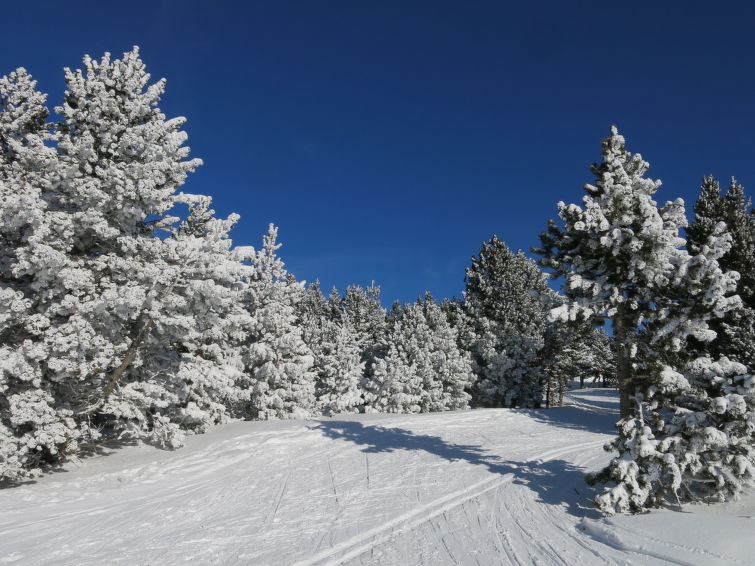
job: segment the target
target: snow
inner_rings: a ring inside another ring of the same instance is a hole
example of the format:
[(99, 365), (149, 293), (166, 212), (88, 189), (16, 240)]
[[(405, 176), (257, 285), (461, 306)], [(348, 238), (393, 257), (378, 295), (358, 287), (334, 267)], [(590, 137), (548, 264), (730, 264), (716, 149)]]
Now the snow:
[(325, 565), (330, 564), (580, 564), (752, 564), (755, 496), (724, 505), (692, 505), (640, 515), (603, 518), (588, 504), (595, 491), (584, 483), (583, 474), (603, 466), (610, 457), (600, 447), (612, 438), (618, 408), (614, 390), (586, 389), (569, 392), (566, 407), (546, 410), (487, 409), (415, 415), (357, 415), (306, 421), (239, 422), (216, 427), (206, 434), (188, 437), (184, 448), (170, 452), (143, 445), (111, 449), (35, 482), (0, 491), (0, 564), (255, 564)]

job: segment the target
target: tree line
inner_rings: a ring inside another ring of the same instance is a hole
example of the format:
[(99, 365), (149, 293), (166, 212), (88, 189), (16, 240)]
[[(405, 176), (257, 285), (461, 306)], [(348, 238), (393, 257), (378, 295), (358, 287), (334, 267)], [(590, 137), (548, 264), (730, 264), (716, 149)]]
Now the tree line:
[[(234, 245), (229, 234), (240, 217), (218, 218), (208, 196), (183, 193), (180, 188), (202, 160), (190, 158), (182, 118), (166, 118), (158, 106), (166, 81), (151, 82), (137, 47), (119, 59), (84, 57), (83, 70), (65, 70), (66, 92), (53, 117), (33, 78), (22, 67), (0, 79), (0, 476), (8, 482), (32, 476), (68, 458), (113, 439), (140, 439), (168, 447), (180, 447), (184, 436), (233, 419), (301, 418), (359, 412), (427, 412), (483, 407), (535, 407), (559, 405), (571, 380), (597, 379), (619, 386), (622, 421), (611, 449), (619, 454), (606, 469), (588, 479), (609, 484), (596, 502), (606, 513), (636, 511), (671, 500), (724, 499), (736, 496), (755, 479), (753, 365), (755, 328), (755, 220), (742, 188), (734, 179), (723, 195), (715, 178), (705, 177), (693, 221), (688, 227), (682, 199), (658, 206), (652, 197), (661, 183), (645, 177), (649, 164), (629, 151), (615, 127), (602, 144), (603, 161), (591, 167), (595, 182), (586, 186), (582, 205), (558, 204), (559, 222), (551, 221), (533, 260), (493, 236), (470, 261), (463, 296), (438, 302), (428, 293), (411, 303), (382, 308), (379, 286), (353, 286), (325, 297), (317, 282), (307, 286), (288, 272), (279, 256), (278, 229), (271, 224), (259, 248)], [(563, 281), (561, 294), (552, 290), (547, 277)]]
[[(536, 406), (547, 388), (556, 399), (569, 370), (541, 364), (535, 353), (543, 347), (547, 302), (555, 299), (533, 261), (512, 252), (496, 237), (485, 245), (469, 272), (468, 297), (439, 304), (428, 295), (411, 304), (382, 308), (378, 287), (352, 287), (324, 298), (317, 283), (307, 287), (288, 272), (278, 254), (277, 228), (271, 225), (259, 248), (234, 245), (229, 234), (240, 217), (218, 218), (208, 196), (183, 193), (180, 189), (202, 160), (190, 158), (182, 118), (167, 118), (157, 107), (166, 81), (152, 82), (136, 47), (120, 59), (84, 57), (82, 70), (65, 70), (66, 92), (54, 120), (32, 77), (21, 67), (0, 80), (0, 478), (25, 478), (109, 439), (141, 439), (168, 447), (180, 446), (184, 436), (233, 419), (300, 418), (349, 412), (428, 412), (482, 406)], [(497, 306), (503, 288), (512, 303)], [(608, 350), (607, 342), (592, 337), (598, 347)]]

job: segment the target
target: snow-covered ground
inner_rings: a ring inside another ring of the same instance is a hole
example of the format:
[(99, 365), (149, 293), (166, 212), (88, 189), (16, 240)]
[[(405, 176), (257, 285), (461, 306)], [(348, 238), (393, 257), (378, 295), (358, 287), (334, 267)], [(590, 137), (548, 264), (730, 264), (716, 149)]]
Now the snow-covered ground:
[(613, 390), (587, 389), (570, 393), (568, 407), (548, 410), (482, 410), (422, 415), (376, 415), (306, 421), (235, 423), (189, 439), (185, 448), (171, 453), (144, 446), (123, 448), (90, 459), (34, 483), (0, 491), (0, 562), (28, 565), (179, 564), (317, 565), (334, 564), (442, 565), (447, 564), (560, 564), (586, 566), (593, 564), (755, 564), (755, 497), (731, 504), (658, 511), (646, 515), (601, 519), (587, 501), (594, 492), (583, 481), (584, 472), (600, 467), (609, 457), (600, 447), (610, 438), (617, 411)]

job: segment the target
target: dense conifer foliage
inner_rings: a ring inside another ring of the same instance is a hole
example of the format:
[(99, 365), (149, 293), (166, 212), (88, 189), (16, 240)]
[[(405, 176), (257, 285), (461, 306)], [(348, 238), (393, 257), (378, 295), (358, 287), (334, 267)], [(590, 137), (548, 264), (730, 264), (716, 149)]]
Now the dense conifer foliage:
[(543, 346), (547, 320), (548, 302), (553, 299), (545, 277), (535, 263), (521, 252), (514, 253), (498, 237), (494, 236), (488, 241), (484, 242), (478, 256), (474, 257), (466, 273), (465, 310), (476, 335), (470, 346), (477, 380), (474, 389), (474, 403), (483, 406), (518, 406), (527, 407), (540, 406), (545, 375), (538, 353)]
[[(495, 236), (484, 242), (466, 272), (464, 296), (438, 302), (428, 293), (413, 303), (383, 308), (378, 285), (352, 285), (325, 298), (317, 282), (307, 286), (287, 270), (279, 254), (278, 227), (270, 224), (260, 247), (235, 246), (230, 235), (240, 216), (217, 217), (210, 197), (182, 191), (188, 176), (202, 164), (185, 145), (184, 118), (167, 118), (159, 108), (166, 81), (152, 81), (136, 47), (118, 59), (84, 57), (82, 70), (65, 70), (66, 94), (52, 116), (31, 75), (22, 67), (0, 79), (0, 480), (17, 480), (33, 476), (90, 446), (114, 439), (144, 440), (167, 448), (179, 448), (185, 436), (236, 419), (314, 418), (360, 412), (421, 413), (484, 407), (549, 407), (562, 405), (567, 388), (590, 381), (620, 387), (621, 415), (609, 465), (589, 480), (608, 483), (595, 502), (606, 513), (635, 512), (670, 501), (731, 500), (755, 481), (755, 346), (755, 217), (743, 188), (733, 178), (725, 195), (713, 177), (706, 177), (689, 227), (681, 198), (659, 207), (653, 198), (661, 183), (646, 177), (649, 164), (630, 151), (614, 126), (602, 145), (602, 161), (590, 167), (596, 180), (586, 186), (582, 205), (558, 203), (558, 218), (541, 237), (540, 265)], [(563, 281), (563, 295), (551, 290), (541, 265)]]
[(711, 321), (710, 325), (716, 332), (716, 338), (705, 346), (704, 350), (714, 357), (726, 356), (747, 366), (751, 372), (755, 370), (755, 213), (750, 200), (746, 198), (743, 187), (732, 178), (726, 193), (722, 195), (719, 183), (710, 175), (703, 179), (698, 200), (694, 205), (695, 219), (687, 228), (688, 245), (691, 251), (699, 252), (716, 233), (722, 222), (731, 238), (731, 247), (718, 261), (723, 269), (739, 273), (737, 292), (742, 301), (741, 307), (728, 312), (722, 318)]
[(649, 165), (637, 154), (628, 153), (623, 139), (614, 127), (603, 143), (603, 162), (591, 167), (598, 180), (585, 188), (584, 206), (559, 204), (562, 227), (553, 222), (542, 238), (542, 263), (566, 278), (564, 289), (568, 301), (552, 313), (563, 320), (604, 316), (612, 319), (617, 351), (616, 377), (621, 393), (622, 420), (618, 423), (619, 435), (610, 447), (618, 452), (607, 468), (591, 479), (612, 482), (595, 502), (606, 513), (637, 511), (668, 500), (734, 496), (752, 480), (752, 468), (743, 433), (752, 421), (752, 376), (745, 376), (745, 368), (726, 359), (697, 358), (691, 342), (709, 342), (717, 336), (707, 323), (721, 318), (742, 304), (735, 294), (738, 273), (722, 270), (717, 261), (730, 251), (732, 239), (724, 224), (716, 224), (698, 248), (687, 250), (679, 231), (686, 226), (683, 203), (680, 199), (658, 208), (652, 197), (661, 183), (644, 178)]

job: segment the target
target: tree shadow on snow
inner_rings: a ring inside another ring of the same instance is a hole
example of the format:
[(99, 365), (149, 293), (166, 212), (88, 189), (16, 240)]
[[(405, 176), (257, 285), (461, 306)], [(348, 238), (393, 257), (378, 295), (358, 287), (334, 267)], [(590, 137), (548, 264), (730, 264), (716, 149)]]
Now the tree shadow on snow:
[(579, 430), (602, 434), (615, 434), (615, 424), (619, 419), (618, 410), (589, 407), (564, 406), (545, 409), (521, 409), (517, 411), (527, 415), (534, 420), (556, 427)]
[(311, 428), (330, 438), (349, 441), (362, 446), (361, 452), (369, 453), (388, 453), (398, 451), (423, 451), (450, 461), (464, 461), (474, 465), (484, 466), (492, 473), (503, 475), (511, 474), (513, 483), (526, 486), (537, 494), (539, 502), (549, 505), (562, 506), (568, 513), (577, 517), (600, 517), (590, 502), (597, 492), (584, 482), (585, 471), (564, 460), (531, 461), (523, 462), (503, 459), (479, 446), (467, 444), (454, 444), (436, 436), (416, 434), (406, 429), (366, 425), (356, 421), (337, 421), (323, 421)]
[[(139, 445), (140, 441), (136, 439), (112, 439), (100, 443), (92, 444), (84, 444), (79, 447), (79, 451), (74, 455), (63, 461), (52, 463), (44, 463), (38, 464), (42, 474), (35, 477), (16, 479), (0, 479), (0, 490), (14, 488), (38, 483), (38, 479), (56, 474), (65, 474), (76, 468), (86, 460), (96, 457), (106, 457), (114, 455), (122, 448)], [(160, 446), (142, 440), (141, 443), (159, 448)]]
[[(593, 389), (591, 390), (579, 390), (572, 392), (570, 404), (560, 407), (554, 407), (546, 409), (521, 409), (517, 411), (527, 415), (534, 420), (556, 427), (580, 430), (601, 434), (615, 434), (615, 424), (620, 418), (616, 389)], [(580, 396), (590, 397), (582, 400)]]

